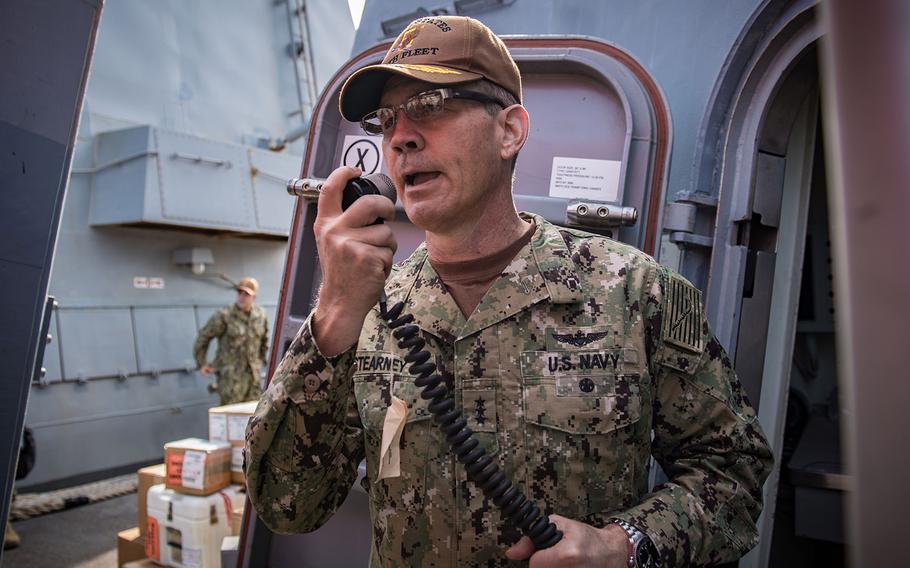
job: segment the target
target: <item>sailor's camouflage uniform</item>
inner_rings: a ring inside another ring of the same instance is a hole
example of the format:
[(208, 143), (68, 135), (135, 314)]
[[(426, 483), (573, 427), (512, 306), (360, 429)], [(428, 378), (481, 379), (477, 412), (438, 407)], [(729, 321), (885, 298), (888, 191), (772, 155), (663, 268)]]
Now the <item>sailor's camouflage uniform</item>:
[(255, 304), (249, 312), (245, 312), (235, 304), (228, 307), (221, 308), (213, 314), (205, 325), (199, 332), (194, 345), (194, 357), (199, 368), (205, 365), (209, 343), (215, 338), (219, 339), (215, 359), (211, 364), (217, 376), (217, 383), (222, 405), (254, 400), (261, 395), (260, 373), (268, 352), (268, 322), (265, 310)]
[[(467, 322), (429, 263), (423, 246), (393, 272), (386, 286), (390, 304), (404, 300), (438, 366), (464, 408), (471, 428), (509, 477), (549, 514), (555, 513), (602, 528), (613, 517), (624, 518), (651, 536), (666, 566), (707, 564), (734, 559), (757, 543), (756, 520), (761, 509), (761, 486), (771, 467), (773, 456), (723, 349), (707, 328), (697, 289), (638, 250), (600, 236), (554, 226), (535, 215), (536, 233), (491, 287)], [(307, 319), (281, 363), (248, 426), (245, 468), (249, 494), (257, 512), (270, 528), (283, 533), (312, 531), (324, 523), (343, 502), (365, 455), (373, 535), (372, 566), (509, 566), (503, 551), (521, 536), (503, 525), (499, 510), (470, 482), (435, 425), (386, 326), (375, 309), (368, 314), (357, 347), (330, 361), (319, 353)], [(382, 427), (391, 394), (406, 401), (409, 408), (401, 442), (401, 476), (376, 481)], [(647, 493), (650, 455), (661, 464), (671, 480)]]

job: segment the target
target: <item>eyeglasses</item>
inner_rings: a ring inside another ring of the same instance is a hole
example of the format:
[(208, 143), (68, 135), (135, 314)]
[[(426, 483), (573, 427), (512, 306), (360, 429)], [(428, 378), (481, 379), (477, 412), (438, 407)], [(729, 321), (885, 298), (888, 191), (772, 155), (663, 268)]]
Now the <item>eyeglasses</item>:
[(502, 108), (506, 106), (501, 101), (480, 93), (443, 88), (419, 93), (411, 97), (401, 104), (394, 107), (382, 107), (364, 116), (360, 122), (362, 129), (369, 135), (380, 135), (389, 134), (396, 124), (397, 111), (402, 109), (410, 120), (421, 121), (439, 115), (443, 109), (445, 101), (451, 99), (458, 99), (471, 100), (483, 103), (493, 103)]

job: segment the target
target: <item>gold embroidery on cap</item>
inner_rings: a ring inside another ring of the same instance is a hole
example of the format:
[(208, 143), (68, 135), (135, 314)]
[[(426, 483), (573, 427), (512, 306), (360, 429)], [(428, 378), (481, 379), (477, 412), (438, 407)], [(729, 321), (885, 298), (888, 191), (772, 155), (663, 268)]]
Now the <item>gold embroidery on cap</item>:
[(453, 74), (461, 74), (461, 72), (448, 68), (430, 65), (410, 64), (393, 64), (395, 66), (417, 71), (421, 71), (430, 73)]
[(390, 50), (390, 52), (399, 52), (406, 49), (410, 49), (418, 35), (420, 30), (420, 26), (413, 23), (401, 33), (395, 43)]

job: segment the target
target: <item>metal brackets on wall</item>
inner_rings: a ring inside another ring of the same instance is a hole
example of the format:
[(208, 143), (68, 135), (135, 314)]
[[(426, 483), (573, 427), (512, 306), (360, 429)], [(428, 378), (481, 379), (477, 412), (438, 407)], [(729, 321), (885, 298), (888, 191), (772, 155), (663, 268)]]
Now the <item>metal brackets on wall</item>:
[(676, 201), (667, 204), (664, 213), (664, 231), (668, 232), (670, 241), (679, 245), (706, 248), (711, 248), (713, 244), (713, 235), (702, 235), (695, 232), (699, 209), (703, 210), (710, 218), (714, 218), (717, 205), (717, 197), (708, 194), (695, 192), (681, 192)]

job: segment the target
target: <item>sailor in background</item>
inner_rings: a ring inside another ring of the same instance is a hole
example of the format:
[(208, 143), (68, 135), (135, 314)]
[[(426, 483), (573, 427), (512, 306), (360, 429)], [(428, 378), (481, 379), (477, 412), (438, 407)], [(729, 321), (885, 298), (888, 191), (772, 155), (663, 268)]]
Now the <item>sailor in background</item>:
[[(258, 287), (257, 279), (247, 276), (236, 285), (237, 297), (233, 305), (222, 308), (215, 312), (200, 331), (194, 345), (194, 356), (201, 373), (207, 376), (215, 372), (217, 378), (214, 387), (220, 395), (222, 405), (255, 400), (261, 393), (260, 372), (268, 353), (268, 322), (265, 310), (255, 303)], [(215, 338), (219, 339), (215, 360), (210, 364), (205, 360), (209, 344)]]

